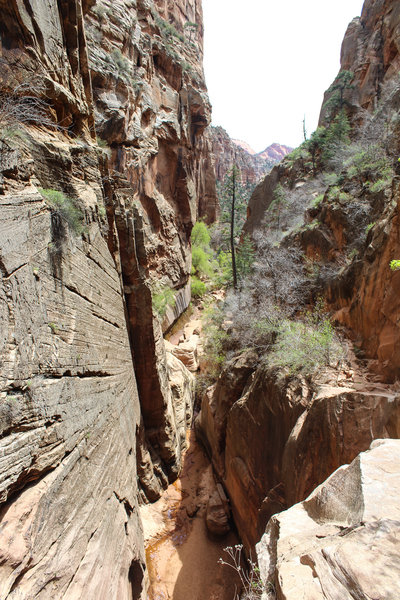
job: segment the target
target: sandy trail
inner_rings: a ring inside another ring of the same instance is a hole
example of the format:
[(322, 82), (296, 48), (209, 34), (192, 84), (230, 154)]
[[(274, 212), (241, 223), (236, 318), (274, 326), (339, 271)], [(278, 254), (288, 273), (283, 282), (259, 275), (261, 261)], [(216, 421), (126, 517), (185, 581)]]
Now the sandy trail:
[(155, 503), (141, 508), (146, 547), (146, 557), (151, 586), (148, 595), (148, 600), (233, 600), (235, 596), (235, 573), (228, 567), (218, 564), (218, 558), (224, 555), (223, 548), (238, 543), (236, 535), (231, 533), (221, 539), (211, 539), (206, 529), (204, 517), (206, 506), (210, 493), (216, 487), (210, 463), (195, 439), (194, 432), (190, 431), (188, 435), (189, 447), (185, 455), (183, 468), (180, 478), (166, 490), (161, 498)]

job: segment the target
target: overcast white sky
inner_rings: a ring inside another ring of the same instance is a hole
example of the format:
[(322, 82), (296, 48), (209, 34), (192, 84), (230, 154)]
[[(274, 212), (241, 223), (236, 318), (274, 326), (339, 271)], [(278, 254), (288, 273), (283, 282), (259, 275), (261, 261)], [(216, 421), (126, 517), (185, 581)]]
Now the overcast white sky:
[(295, 147), (303, 141), (302, 124), (304, 113), (308, 135), (316, 128), (324, 91), (328, 88), (339, 70), (341, 42), (349, 22), (361, 13), (362, 0), (283, 0), (203, 0), (205, 35), (205, 74), (213, 110), (213, 124), (223, 126), (232, 137), (246, 141), (258, 152), (275, 142)]

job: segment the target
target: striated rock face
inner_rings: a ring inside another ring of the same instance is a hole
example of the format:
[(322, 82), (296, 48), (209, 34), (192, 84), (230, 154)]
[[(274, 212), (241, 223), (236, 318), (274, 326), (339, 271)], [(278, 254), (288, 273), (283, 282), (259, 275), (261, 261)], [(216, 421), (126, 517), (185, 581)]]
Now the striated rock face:
[(215, 165), (215, 173), (218, 181), (222, 181), (233, 164), (237, 165), (241, 172), (243, 182), (256, 184), (272, 167), (275, 163), (280, 161), (291, 149), (285, 146), (274, 144), (261, 153), (257, 154), (252, 150), (248, 144), (239, 140), (231, 139), (226, 131), (221, 127), (211, 127), (210, 131)]
[(265, 533), (256, 548), (262, 579), (274, 586), (277, 600), (296, 600), (301, 597), (313, 599), (390, 598), (397, 598), (400, 593), (400, 567), (398, 559), (400, 548), (400, 515), (398, 497), (400, 490), (400, 440), (376, 440), (370, 450), (361, 454), (350, 464), (339, 468), (303, 502), (271, 518)]
[[(177, 295), (175, 318), (187, 306), (190, 263), (189, 234), (198, 212), (211, 220), (215, 213), (215, 187), (205, 131), (209, 118), (209, 106), (202, 73), (202, 27), (200, 2), (101, 1), (53, 0), (18, 2), (1, 2), (1, 102), (8, 99), (25, 109), (20, 95), (30, 93), (40, 100), (29, 105), (33, 119), (1, 111), (0, 170), (0, 579), (0, 598), (72, 598), (137, 600), (145, 595), (145, 563), (138, 501), (153, 500), (178, 474), (193, 402), (193, 378), (178, 359), (166, 355), (161, 326), (152, 309), (154, 283), (175, 288)], [(198, 24), (189, 32), (183, 31), (187, 20)]]
[(337, 387), (328, 384), (333, 374), (328, 372), (323, 378), (310, 384), (300, 377), (286, 377), (274, 370), (264, 367), (255, 369), (254, 357), (248, 352), (227, 366), (214, 388), (210, 388), (204, 396), (197, 425), (200, 435), (212, 457), (213, 464), (229, 495), (233, 516), (241, 538), (248, 548), (252, 548), (259, 539), (271, 515), (303, 499), (319, 484), (339, 466), (352, 460), (361, 451), (366, 450), (373, 439), (385, 437), (400, 438), (400, 397), (396, 391), (365, 382), (355, 385), (341, 380)]

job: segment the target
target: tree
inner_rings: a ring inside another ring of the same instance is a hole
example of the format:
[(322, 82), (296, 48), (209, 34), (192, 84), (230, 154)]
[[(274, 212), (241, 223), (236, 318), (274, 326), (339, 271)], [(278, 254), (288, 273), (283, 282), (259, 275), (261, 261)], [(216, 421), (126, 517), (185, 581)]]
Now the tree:
[(229, 251), (231, 261), (233, 285), (235, 290), (237, 289), (239, 280), (241, 276), (240, 269), (238, 271), (237, 258), (237, 252), (244, 223), (246, 218), (248, 201), (254, 186), (242, 183), (240, 170), (235, 164), (226, 175), (223, 182), (219, 187), (218, 192), (218, 196), (221, 210), (220, 223), (222, 230), (222, 242), (220, 250), (225, 251)]
[(269, 207), (268, 211), (276, 218), (278, 230), (280, 226), (280, 218), (282, 210), (287, 204), (286, 195), (283, 186), (280, 184), (278, 184), (275, 189), (273, 193), (273, 200)]
[(318, 127), (311, 135), (309, 139), (305, 143), (306, 148), (310, 154), (312, 162), (313, 170), (313, 175), (316, 176), (317, 168), (317, 161), (318, 155), (321, 151), (326, 138), (326, 127)]
[(354, 78), (354, 73), (343, 69), (338, 75), (333, 84), (328, 88), (327, 93), (332, 95), (330, 97), (324, 105), (324, 107), (329, 113), (330, 120), (340, 111), (344, 109), (345, 104), (349, 104), (345, 98), (345, 91), (351, 89), (354, 87), (351, 82)]

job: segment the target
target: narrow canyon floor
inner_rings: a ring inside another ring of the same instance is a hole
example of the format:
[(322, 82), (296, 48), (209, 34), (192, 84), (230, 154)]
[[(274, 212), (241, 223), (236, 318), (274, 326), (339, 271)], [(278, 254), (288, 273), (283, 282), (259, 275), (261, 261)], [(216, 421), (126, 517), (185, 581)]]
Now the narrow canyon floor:
[(224, 556), (224, 548), (238, 543), (237, 536), (232, 532), (220, 539), (212, 539), (206, 528), (205, 521), (206, 506), (210, 493), (215, 489), (215, 482), (209, 461), (202, 449), (196, 441), (194, 431), (187, 432), (188, 445), (180, 478), (168, 488), (156, 503), (143, 506), (141, 510), (146, 546), (146, 558), (150, 581), (148, 600), (234, 600), (237, 581), (233, 570), (218, 563), (218, 559)]

